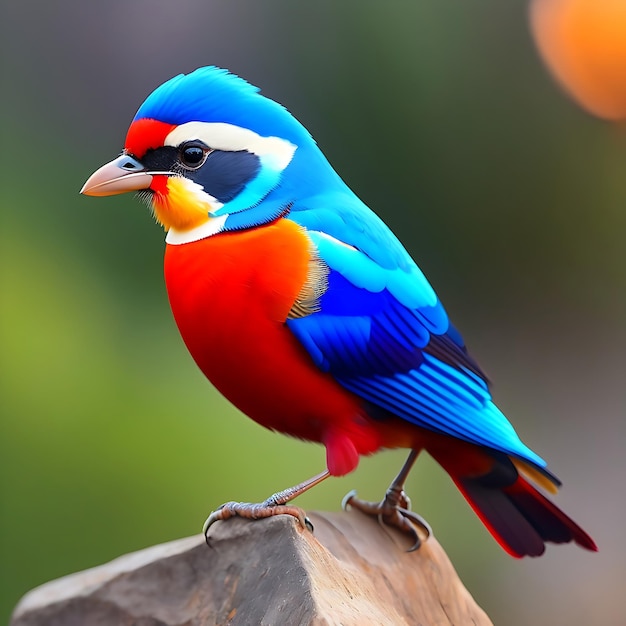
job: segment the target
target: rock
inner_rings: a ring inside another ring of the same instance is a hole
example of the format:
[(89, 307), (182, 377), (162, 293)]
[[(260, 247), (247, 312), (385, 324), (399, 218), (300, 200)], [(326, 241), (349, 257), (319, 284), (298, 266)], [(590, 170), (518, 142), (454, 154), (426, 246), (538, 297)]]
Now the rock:
[(438, 625), (492, 624), (464, 587), (440, 545), (432, 536), (417, 552), (408, 553), (409, 540), (398, 532), (380, 526), (375, 520), (353, 511), (337, 513), (309, 513), (316, 530), (313, 534), (303, 528), (290, 516), (280, 516), (254, 522), (236, 519), (217, 523), (211, 530), (212, 548), (206, 545), (202, 536), (190, 537), (125, 555), (104, 565), (44, 584), (26, 594), (14, 611), (11, 626), (131, 625), (135, 626), (264, 625), (398, 625), (411, 624)]

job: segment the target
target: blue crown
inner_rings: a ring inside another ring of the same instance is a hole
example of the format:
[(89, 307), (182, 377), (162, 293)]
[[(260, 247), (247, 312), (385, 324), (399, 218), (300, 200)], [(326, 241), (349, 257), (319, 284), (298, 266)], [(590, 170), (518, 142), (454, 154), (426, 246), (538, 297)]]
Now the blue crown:
[(150, 94), (136, 113), (134, 120), (145, 118), (155, 119), (167, 123), (178, 125), (193, 121), (227, 123), (250, 129), (263, 136), (278, 136), (293, 141), (297, 145), (302, 143), (305, 138), (311, 140), (309, 133), (283, 106), (261, 95), (259, 89), (238, 76), (214, 65), (197, 69), (189, 74), (181, 74), (167, 81)]

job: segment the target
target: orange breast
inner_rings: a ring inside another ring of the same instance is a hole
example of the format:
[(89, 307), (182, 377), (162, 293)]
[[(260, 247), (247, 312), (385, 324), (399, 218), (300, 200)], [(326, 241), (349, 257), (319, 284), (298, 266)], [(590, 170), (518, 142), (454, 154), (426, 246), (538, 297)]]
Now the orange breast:
[(220, 392), (241, 410), (260, 424), (301, 438), (341, 447), (347, 439), (359, 454), (372, 452), (379, 447), (379, 439), (374, 427), (365, 416), (359, 399), (345, 390), (329, 375), (319, 371), (307, 353), (285, 325), (285, 320), (307, 277), (310, 261), (310, 243), (303, 229), (290, 220), (282, 219), (261, 228), (216, 235), (188, 244), (167, 246), (165, 258), (165, 277), (172, 310), (185, 343), (199, 367)]

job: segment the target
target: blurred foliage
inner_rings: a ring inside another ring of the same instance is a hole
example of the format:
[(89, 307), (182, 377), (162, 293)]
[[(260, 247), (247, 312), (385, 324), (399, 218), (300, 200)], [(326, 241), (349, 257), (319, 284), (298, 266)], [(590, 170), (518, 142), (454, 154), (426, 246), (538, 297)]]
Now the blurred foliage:
[[(88, 174), (119, 151), (131, 116), (148, 92), (173, 74), (211, 63), (229, 67), (287, 106), (307, 125), (342, 176), (401, 236), (438, 291), (477, 356), (496, 383), (496, 396), (527, 442), (548, 458), (567, 486), (557, 501), (597, 538), (602, 553), (592, 556), (574, 548), (551, 548), (541, 560), (515, 562), (498, 549), (435, 463), (422, 458), (408, 485), (417, 509), (430, 520), (466, 584), (496, 624), (616, 624), (624, 569), (623, 515), (624, 367), (626, 296), (624, 131), (586, 116), (560, 94), (536, 57), (528, 31), (525, 2), (443, 0), (297, 3), (237, 1), (169, 3), (36, 3), (32, 0), (3, 6), (3, 119), (0, 337), (1, 341), (0, 420), (0, 619), (7, 617), (21, 594), (39, 583), (152, 544), (197, 532), (210, 509), (228, 499), (256, 500), (320, 471), (324, 461), (323, 449), (267, 432), (230, 407), (203, 378), (187, 354), (170, 315), (161, 276), (163, 236), (141, 204), (128, 197), (94, 199), (77, 196)], [(336, 509), (343, 494), (355, 486), (364, 497), (378, 498), (403, 460), (403, 450), (364, 459), (355, 475), (323, 484), (301, 499), (304, 507)]]

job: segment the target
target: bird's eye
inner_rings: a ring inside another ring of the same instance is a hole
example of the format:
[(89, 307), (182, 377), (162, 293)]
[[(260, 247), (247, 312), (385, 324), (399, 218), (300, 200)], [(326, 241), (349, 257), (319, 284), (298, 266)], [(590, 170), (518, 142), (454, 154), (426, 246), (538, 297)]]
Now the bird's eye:
[(189, 142), (180, 146), (180, 161), (183, 166), (192, 170), (197, 169), (203, 165), (210, 151), (210, 149), (204, 144), (200, 142)]

